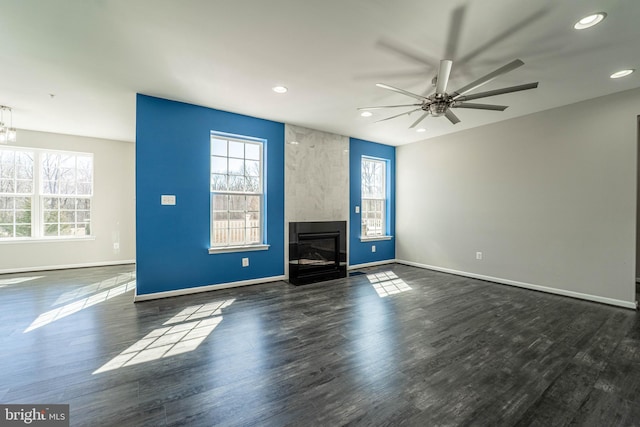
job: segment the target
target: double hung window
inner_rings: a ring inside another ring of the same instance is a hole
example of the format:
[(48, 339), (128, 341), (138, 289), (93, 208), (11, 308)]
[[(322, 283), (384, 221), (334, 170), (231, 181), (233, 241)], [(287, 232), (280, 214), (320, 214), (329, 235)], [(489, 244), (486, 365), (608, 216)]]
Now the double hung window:
[(218, 248), (257, 245), (263, 244), (263, 210), (264, 200), (263, 159), (264, 141), (215, 133), (211, 134), (211, 248)]
[(367, 157), (362, 157), (361, 166), (361, 180), (362, 184), (361, 217), (362, 222), (361, 237), (366, 239), (387, 235), (386, 218), (387, 202), (386, 179), (386, 161)]

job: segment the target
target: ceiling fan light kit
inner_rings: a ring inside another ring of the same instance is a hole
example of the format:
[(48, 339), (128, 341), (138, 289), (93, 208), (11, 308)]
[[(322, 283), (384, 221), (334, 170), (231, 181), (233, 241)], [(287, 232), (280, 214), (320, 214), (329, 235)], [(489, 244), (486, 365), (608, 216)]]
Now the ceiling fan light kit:
[(395, 87), (381, 83), (375, 84), (380, 88), (398, 93), (416, 99), (419, 103), (358, 108), (358, 110), (368, 110), (407, 107), (418, 107), (411, 110), (376, 121), (380, 122), (422, 111), (422, 115), (411, 125), (410, 129), (416, 128), (427, 116), (439, 117), (444, 116), (454, 125), (461, 121), (453, 112), (451, 108), (462, 108), (495, 111), (504, 111), (508, 106), (498, 105), (470, 103), (465, 101), (532, 89), (537, 88), (539, 83), (537, 82), (503, 88), (472, 94), (468, 93), (492, 81), (500, 76), (524, 65), (523, 61), (517, 59), (451, 93), (446, 92), (453, 63), (451, 60), (441, 60), (438, 72), (435, 81), (435, 92), (428, 96), (423, 96)]

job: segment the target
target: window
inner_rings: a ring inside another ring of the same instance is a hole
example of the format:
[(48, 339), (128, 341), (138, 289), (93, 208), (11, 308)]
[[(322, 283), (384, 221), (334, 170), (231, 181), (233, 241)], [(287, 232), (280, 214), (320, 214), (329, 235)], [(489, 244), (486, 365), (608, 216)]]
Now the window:
[(8, 149), (2, 148), (0, 152), (0, 240), (58, 237), (77, 237), (91, 235), (91, 203), (93, 187), (93, 158), (91, 154), (37, 150)]
[(65, 153), (43, 152), (41, 156), (41, 202), (43, 217), (43, 236), (84, 236), (90, 234), (90, 212), (92, 189), (93, 162), (91, 156), (71, 153)]
[(33, 183), (34, 153), (27, 151), (8, 150), (2, 149), (0, 153), (0, 239), (32, 237), (32, 222), (31, 218), (33, 197)]
[(361, 238), (384, 236), (387, 234), (386, 220), (387, 193), (386, 188), (386, 161), (362, 156), (361, 169), (362, 194), (361, 207), (362, 230), (361, 233)]
[(262, 245), (263, 239), (263, 141), (248, 138), (212, 133), (211, 138), (211, 246), (219, 248), (239, 246)]

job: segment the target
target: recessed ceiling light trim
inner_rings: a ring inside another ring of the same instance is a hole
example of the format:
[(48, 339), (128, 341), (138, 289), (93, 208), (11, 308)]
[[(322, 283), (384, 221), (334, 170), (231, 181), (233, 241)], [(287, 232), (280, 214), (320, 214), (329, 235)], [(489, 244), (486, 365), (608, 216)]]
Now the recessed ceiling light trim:
[(614, 73), (610, 75), (611, 80), (612, 79), (616, 79), (620, 78), (625, 77), (631, 74), (636, 70), (634, 69), (624, 69), (626, 70), (621, 70)]
[(288, 88), (284, 86), (275, 86), (271, 89), (275, 92), (280, 94), (285, 93), (288, 91)]
[(371, 117), (373, 114), (371, 112), (367, 111), (363, 111), (360, 115), (363, 117)]
[(421, 133), (423, 132), (426, 132), (426, 129), (424, 128), (419, 128), (415, 131)]
[(584, 17), (574, 24), (574, 29), (580, 30), (589, 28), (594, 26), (600, 23), (606, 18), (607, 14), (603, 12), (599, 12)]

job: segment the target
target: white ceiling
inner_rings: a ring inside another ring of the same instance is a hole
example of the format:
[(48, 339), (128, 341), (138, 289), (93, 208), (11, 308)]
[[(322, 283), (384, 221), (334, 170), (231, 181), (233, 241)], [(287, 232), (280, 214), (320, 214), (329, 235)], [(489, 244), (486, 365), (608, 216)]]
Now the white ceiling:
[[(0, 12), (0, 103), (14, 108), (14, 124), (17, 128), (135, 141), (135, 93), (142, 93), (394, 145), (407, 143), (629, 89), (640, 86), (640, 71), (618, 81), (607, 78), (612, 72), (625, 68), (640, 68), (640, 0), (628, 0), (242, 0), (3, 0)], [(505, 112), (455, 110), (462, 122), (454, 126), (443, 117), (424, 120), (425, 134), (407, 129), (417, 116), (408, 116), (380, 123), (372, 122), (403, 110), (377, 111), (372, 118), (359, 117), (358, 106), (412, 103), (412, 99), (373, 86), (380, 82), (425, 94), (449, 43), (457, 47), (449, 92), (515, 59), (520, 57), (526, 65), (483, 87), (481, 91), (539, 80), (539, 89), (487, 98), (477, 102), (511, 105)], [(571, 28), (578, 19), (598, 10), (609, 15), (600, 25), (580, 32)], [(270, 90), (276, 83), (289, 87), (289, 93), (280, 96)], [(459, 28), (452, 24), (454, 16), (464, 16)], [(434, 62), (435, 69), (424, 64), (427, 57)], [(450, 33), (459, 35), (457, 44)]]

